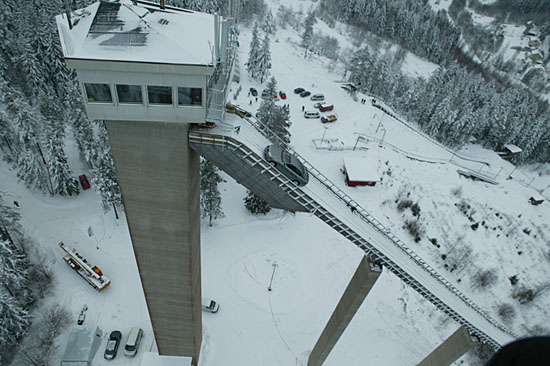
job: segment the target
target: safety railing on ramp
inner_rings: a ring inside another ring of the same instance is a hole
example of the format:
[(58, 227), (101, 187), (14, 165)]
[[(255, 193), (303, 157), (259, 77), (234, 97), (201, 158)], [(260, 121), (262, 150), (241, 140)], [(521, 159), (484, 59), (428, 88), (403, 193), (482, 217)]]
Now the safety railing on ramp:
[[(481, 330), (436, 296), (417, 280), (344, 222), (280, 173), (261, 157), (245, 145), (229, 136), (213, 136), (206, 132), (190, 131), (189, 138), (189, 143), (202, 143), (222, 145), (235, 151), (239, 151), (242, 158), (249, 164), (258, 165), (263, 174), (268, 174), (270, 178), (278, 181), (281, 188), (285, 190), (289, 196), (302, 205), (310, 212), (322, 220), (342, 235), (358, 246), (375, 261), (382, 264), (440, 309), (467, 329), (482, 341), (496, 348), (500, 346), (502, 342), (494, 340), (492, 336)], [(310, 176), (322, 184), (326, 190), (347, 205), (350, 209), (402, 252), (424, 271), (470, 308), (476, 312), (495, 328), (504, 333), (512, 339), (518, 337), (489, 315), (452, 284), (438, 273), (405, 244), (340, 188), (332, 182), (310, 163), (280, 139), (262, 123), (253, 117), (248, 112), (239, 114), (240, 108), (232, 109), (264, 136), (295, 154), (308, 170)]]

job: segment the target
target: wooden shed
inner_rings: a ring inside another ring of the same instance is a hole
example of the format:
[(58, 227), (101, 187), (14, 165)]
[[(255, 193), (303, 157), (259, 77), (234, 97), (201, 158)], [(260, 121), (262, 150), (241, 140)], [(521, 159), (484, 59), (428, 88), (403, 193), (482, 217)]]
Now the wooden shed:
[(343, 157), (344, 168), (344, 172), (346, 176), (345, 181), (348, 186), (375, 186), (380, 180), (380, 175), (378, 172), (378, 161), (369, 157)]
[(522, 149), (515, 145), (511, 144), (508, 144), (504, 146), (504, 152), (503, 156), (506, 157), (514, 157), (519, 155), (522, 151)]

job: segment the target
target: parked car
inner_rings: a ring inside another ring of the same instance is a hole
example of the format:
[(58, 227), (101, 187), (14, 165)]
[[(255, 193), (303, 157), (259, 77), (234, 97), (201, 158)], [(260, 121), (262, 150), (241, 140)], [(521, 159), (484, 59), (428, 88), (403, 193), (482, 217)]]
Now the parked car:
[(90, 184), (86, 176), (87, 175), (80, 175), (79, 178), (80, 183), (83, 189), (84, 190), (89, 189), (91, 185)]
[(317, 111), (305, 111), (304, 113), (304, 117), (307, 118), (319, 118), (320, 116), (319, 112)]
[(282, 92), (284, 91), (279, 91), (279, 95), (282, 100), (283, 98), (283, 100), (287, 98), (286, 93)]
[(77, 319), (77, 323), (78, 325), (82, 325), (84, 323), (86, 315), (84, 311), (85, 310), (81, 310)]
[(251, 86), (250, 91), (251, 95), (255, 97), (256, 95), (257, 97), (258, 93), (257, 89), (256, 89), (252, 87)]
[(318, 108), (325, 103), (322, 102), (318, 102), (313, 105), (313, 107), (318, 109)]
[(334, 105), (330, 104), (324, 104), (319, 107), (319, 111), (324, 112), (328, 111), (332, 111), (334, 109)]
[(294, 93), (297, 94), (299, 94), (303, 92), (304, 90), (305, 92), (305, 89), (300, 87), (299, 87), (295, 89), (294, 88)]
[(202, 298), (202, 310), (205, 311), (209, 312), (214, 313), (218, 312), (219, 308), (219, 304), (215, 301), (210, 299), (204, 298)]
[(331, 115), (321, 117), (321, 122), (324, 123), (328, 123), (333, 122), (337, 120), (337, 116), (333, 114)]
[(306, 90), (306, 91), (301, 92), (300, 95), (302, 97), (306, 97), (312, 94), (311, 93), (311, 92)]
[(135, 327), (133, 328), (132, 328), (129, 334), (128, 339), (126, 343), (124, 351), (124, 355), (128, 357), (134, 357), (136, 354), (141, 340), (143, 336), (143, 331), (141, 328)]
[(106, 346), (104, 354), (104, 358), (110, 360), (114, 359), (116, 356), (120, 342), (121, 342), (122, 335), (120, 331), (116, 330), (110, 333), (109, 339)]
[(275, 167), (289, 179), (299, 186), (305, 186), (308, 182), (309, 176), (307, 170), (304, 166), (298, 159), (296, 156), (276, 145), (268, 145), (264, 150), (264, 155), (267, 161)]
[(324, 95), (322, 94), (315, 94), (311, 96), (311, 100), (314, 101), (321, 101), (325, 99)]

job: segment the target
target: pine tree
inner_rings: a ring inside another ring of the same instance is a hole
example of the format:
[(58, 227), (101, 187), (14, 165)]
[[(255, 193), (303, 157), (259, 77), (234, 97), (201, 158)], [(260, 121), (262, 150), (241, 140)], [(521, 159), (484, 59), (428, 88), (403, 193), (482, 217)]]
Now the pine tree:
[(94, 176), (92, 180), (95, 186), (96, 190), (99, 194), (101, 198), (103, 207), (105, 210), (112, 206), (117, 220), (119, 217), (117, 208), (122, 202), (121, 192), (118, 184), (118, 180), (106, 129), (103, 123), (99, 127), (99, 135), (97, 143), (97, 161), (94, 166)]
[(316, 22), (316, 18), (313, 12), (311, 11), (306, 18), (304, 26), (304, 32), (302, 35), (302, 40), (301, 45), (304, 49), (304, 58), (307, 57), (307, 52), (312, 50), (311, 49), (313, 42), (313, 26)]
[(247, 195), (244, 199), (246, 209), (253, 214), (266, 214), (271, 211), (271, 206), (267, 202), (263, 200), (252, 192), (247, 190)]
[(257, 73), (257, 77), (259, 77), (262, 84), (269, 75), (272, 64), (271, 61), (271, 57), (270, 44), (269, 35), (265, 34), (260, 53), (258, 62)]
[(210, 161), (202, 159), (200, 165), (200, 194), (201, 216), (203, 218), (209, 217), (209, 226), (211, 226), (214, 219), (222, 218), (225, 217), (221, 207), (221, 195), (218, 188), (219, 183), (225, 182), (222, 177), (218, 173), (218, 168)]
[(0, 355), (6, 355), (10, 354), (11, 348), (14, 347), (18, 340), (26, 334), (31, 321), (31, 317), (27, 310), (17, 302), (16, 298), (9, 294), (2, 286), (0, 289)]
[(252, 78), (256, 78), (259, 72), (259, 67), (261, 51), (261, 46), (258, 34), (258, 26), (256, 22), (253, 29), (251, 44), (250, 43), (250, 47), (248, 60), (246, 64), (247, 70)]
[(67, 195), (78, 194), (80, 191), (77, 179), (73, 174), (68, 164), (67, 158), (63, 148), (64, 133), (61, 129), (53, 127), (46, 143), (48, 162), (48, 170), (52, 181), (54, 194)]
[(271, 35), (275, 34), (276, 30), (276, 28), (274, 18), (271, 9), (267, 10), (266, 14), (264, 18), (264, 23), (262, 29), (265, 33)]
[[(291, 124), (290, 120), (289, 111), (287, 108), (276, 105), (274, 98), (271, 96), (276, 94), (277, 88), (277, 83), (274, 77), (272, 77), (266, 87), (268, 91), (262, 101), (258, 110), (257, 117), (263, 124), (279, 138), (283, 140), (286, 144), (290, 142), (290, 135), (289, 128)], [(278, 143), (277, 138), (272, 139), (273, 143)]]

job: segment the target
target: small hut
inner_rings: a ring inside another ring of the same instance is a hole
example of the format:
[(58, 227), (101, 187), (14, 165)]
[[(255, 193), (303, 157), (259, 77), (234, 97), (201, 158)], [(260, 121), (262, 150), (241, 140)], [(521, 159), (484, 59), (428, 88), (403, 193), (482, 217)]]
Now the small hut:
[(343, 157), (344, 167), (344, 171), (346, 176), (345, 181), (348, 186), (375, 186), (380, 180), (380, 175), (378, 172), (378, 161), (372, 158), (366, 157)]
[(522, 149), (515, 145), (511, 144), (508, 144), (504, 146), (503, 157), (509, 158), (517, 156), (522, 152)]

